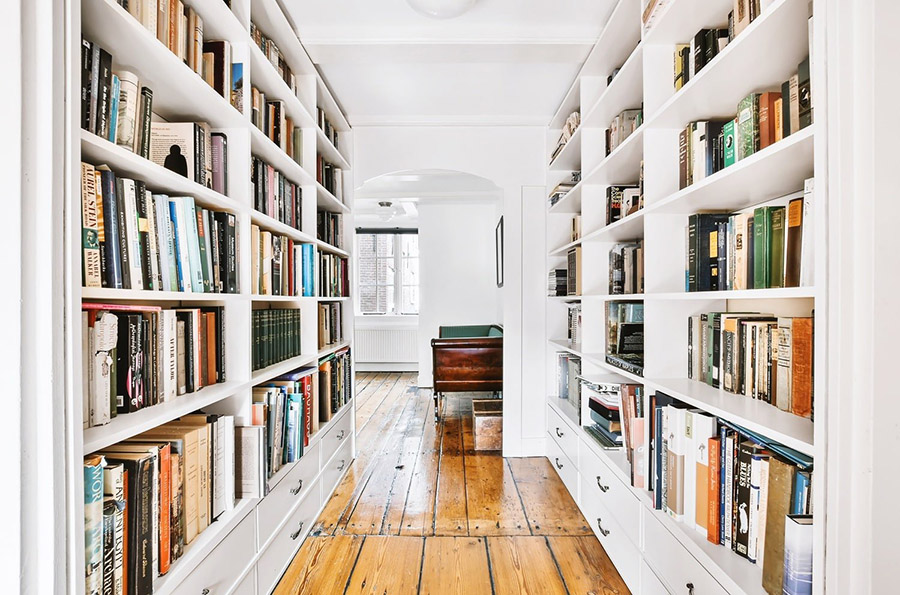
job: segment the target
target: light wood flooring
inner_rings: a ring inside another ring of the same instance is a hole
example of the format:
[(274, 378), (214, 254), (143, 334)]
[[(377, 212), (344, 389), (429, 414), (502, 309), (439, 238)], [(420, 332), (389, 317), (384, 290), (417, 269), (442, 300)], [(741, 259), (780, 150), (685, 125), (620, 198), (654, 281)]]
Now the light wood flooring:
[(505, 459), (497, 453), (474, 452), (470, 399), (449, 397), (441, 424), (434, 424), (431, 392), (416, 389), (416, 374), (362, 373), (357, 375), (357, 458), (341, 481), (274, 593), (279, 594), (475, 594), (623, 594), (629, 591), (546, 458)]

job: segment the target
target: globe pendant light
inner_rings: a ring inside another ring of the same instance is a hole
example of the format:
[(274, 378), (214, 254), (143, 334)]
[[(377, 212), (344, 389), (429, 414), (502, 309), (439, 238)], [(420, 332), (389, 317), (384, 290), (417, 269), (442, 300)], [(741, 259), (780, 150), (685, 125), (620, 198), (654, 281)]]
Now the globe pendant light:
[(478, 0), (407, 0), (411, 7), (423, 14), (432, 18), (445, 19), (453, 18), (461, 15), (470, 9), (476, 4)]

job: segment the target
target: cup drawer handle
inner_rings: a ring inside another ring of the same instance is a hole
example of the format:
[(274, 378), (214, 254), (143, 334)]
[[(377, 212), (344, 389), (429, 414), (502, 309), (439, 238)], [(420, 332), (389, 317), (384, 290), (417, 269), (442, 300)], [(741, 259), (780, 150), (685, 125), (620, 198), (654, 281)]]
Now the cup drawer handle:
[(297, 484), (296, 487), (292, 488), (290, 491), (292, 495), (297, 495), (301, 490), (303, 486), (303, 479), (300, 479)]
[(301, 520), (295, 532), (293, 532), (290, 536), (292, 540), (296, 540), (302, 531), (303, 530), (304, 522), (302, 521)]
[(596, 478), (597, 484), (600, 490), (605, 493), (609, 490), (609, 486), (603, 484), (600, 476), (598, 475)]
[(597, 525), (600, 532), (604, 537), (609, 535), (610, 531), (603, 528), (602, 525), (602, 519), (598, 517), (597, 520)]
[(688, 595), (694, 595), (694, 587), (693, 583), (690, 582), (685, 584), (688, 591)]
[(343, 439), (345, 435), (345, 430), (342, 429), (336, 437), (339, 441)]
[(345, 467), (345, 461), (343, 458), (340, 462), (340, 464), (337, 470), (339, 471), (343, 471)]
[(564, 436), (564, 432), (561, 432), (559, 427), (556, 427), (555, 430), (557, 436), (561, 438)]
[(564, 465), (560, 463), (560, 461), (558, 457), (556, 457), (555, 460), (555, 464), (557, 468), (561, 470), (562, 469)]

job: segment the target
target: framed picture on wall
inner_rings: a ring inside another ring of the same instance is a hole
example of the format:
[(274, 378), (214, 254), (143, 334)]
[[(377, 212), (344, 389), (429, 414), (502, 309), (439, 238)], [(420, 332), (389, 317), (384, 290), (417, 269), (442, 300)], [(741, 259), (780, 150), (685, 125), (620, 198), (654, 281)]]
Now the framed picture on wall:
[(503, 249), (504, 223), (503, 217), (501, 216), (495, 230), (495, 248), (496, 270), (496, 280), (498, 288), (502, 288), (504, 284), (504, 275), (503, 258), (504, 254)]

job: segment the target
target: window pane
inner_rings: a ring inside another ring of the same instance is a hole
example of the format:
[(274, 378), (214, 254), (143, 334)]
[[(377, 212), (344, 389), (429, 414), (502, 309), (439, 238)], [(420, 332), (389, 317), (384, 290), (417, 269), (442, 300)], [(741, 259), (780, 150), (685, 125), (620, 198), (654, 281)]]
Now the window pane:
[(365, 258), (375, 256), (376, 236), (373, 234), (357, 234), (357, 245), (360, 258)]
[(418, 246), (418, 234), (405, 234), (400, 236), (401, 238), (401, 255), (404, 257), (419, 257)]
[(373, 314), (386, 313), (382, 308), (380, 311), (377, 296), (377, 288), (374, 286), (360, 287), (360, 308), (362, 313), (367, 314)]
[(401, 273), (402, 277), (401, 282), (404, 285), (413, 285), (418, 286), (419, 282), (418, 272), (419, 266), (419, 258), (404, 258), (402, 261), (402, 269)]
[(380, 257), (393, 256), (394, 252), (393, 249), (394, 239), (395, 235), (380, 234), (375, 236), (377, 239), (377, 255)]
[(385, 313), (394, 313), (394, 286), (378, 286), (378, 297), (379, 305), (382, 309), (380, 310)]
[(418, 286), (402, 286), (402, 297), (401, 314), (417, 314), (419, 309), (419, 290)]

